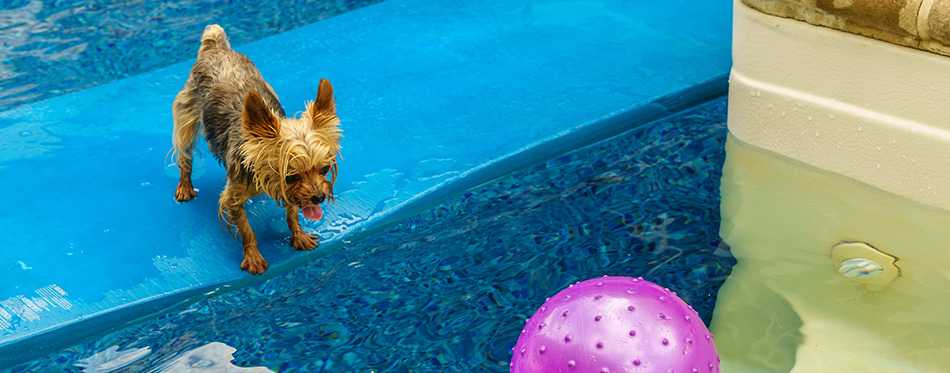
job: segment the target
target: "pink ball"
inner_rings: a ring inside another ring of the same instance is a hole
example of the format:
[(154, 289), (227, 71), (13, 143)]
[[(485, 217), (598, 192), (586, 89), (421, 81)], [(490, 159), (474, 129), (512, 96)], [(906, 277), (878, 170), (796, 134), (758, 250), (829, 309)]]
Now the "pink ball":
[(570, 286), (547, 300), (527, 322), (513, 350), (512, 373), (544, 372), (720, 372), (719, 360), (711, 335), (695, 311), (671, 291), (641, 278), (605, 276), (580, 282)]

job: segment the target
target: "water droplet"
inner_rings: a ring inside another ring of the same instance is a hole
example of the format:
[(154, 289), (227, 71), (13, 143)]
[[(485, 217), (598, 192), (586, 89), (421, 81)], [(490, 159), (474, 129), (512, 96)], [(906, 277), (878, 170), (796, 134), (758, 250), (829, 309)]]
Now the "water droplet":
[(567, 334), (564, 338), (565, 342), (570, 342), (572, 340), (572, 336), (569, 334)]
[(565, 310), (562, 314), (562, 317), (566, 317), (568, 316), (570, 312), (569, 310)]
[(636, 334), (635, 330), (630, 330), (628, 334), (632, 337), (636, 336)]
[(633, 362), (634, 367), (635, 366), (639, 366), (641, 363), (639, 359), (635, 359)]
[(33, 135), (34, 134), (30, 131), (21, 131), (20, 133), (19, 131), (19, 136), (24, 137), (28, 137)]
[(635, 308), (634, 306), (629, 306), (628, 305), (627, 310), (632, 312), (633, 310), (634, 312)]
[(692, 344), (692, 339), (690, 338), (686, 338), (687, 345), (688, 344)]
[(600, 373), (609, 373), (609, 369), (606, 367), (605, 367), (600, 370)]
[(602, 286), (603, 284), (603, 282), (599, 281), (596, 283), (596, 286)]
[(573, 368), (576, 364), (574, 360), (569, 360), (568, 365), (568, 367)]
[(664, 302), (668, 299), (664, 296), (660, 296), (659, 299), (659, 300)]
[(604, 345), (603, 342), (599, 341), (596, 343), (596, 347), (600, 349), (601, 347), (602, 349)]
[(690, 320), (691, 322), (691, 317), (688, 315), (685, 316), (685, 321), (689, 322)]
[(666, 318), (665, 314), (661, 313), (658, 314), (659, 318), (664, 319)]
[(539, 312), (544, 312), (546, 309), (543, 305), (539, 310)]
[(546, 350), (546, 348), (543, 344), (542, 346), (540, 346), (539, 350), (539, 354), (544, 354)]
[(594, 298), (596, 300), (598, 300), (602, 298), (604, 296), (602, 295), (595, 295)]
[(595, 316), (594, 320), (596, 321), (600, 321), (602, 317), (600, 315), (596, 315), (598, 316)]
[(669, 340), (667, 338), (663, 338), (662, 340), (662, 344), (664, 345), (668, 345), (669, 344)]

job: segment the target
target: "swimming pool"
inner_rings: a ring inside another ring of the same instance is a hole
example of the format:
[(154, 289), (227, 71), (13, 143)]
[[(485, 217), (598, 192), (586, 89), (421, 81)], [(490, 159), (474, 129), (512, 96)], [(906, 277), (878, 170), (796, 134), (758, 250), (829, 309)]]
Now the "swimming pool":
[[(703, 184), (703, 195), (684, 182), (715, 182), (718, 141), (671, 123), (644, 127), (625, 144), (643, 150), (641, 163), (602, 174), (615, 150), (605, 153), (585, 146), (723, 96), (729, 62), (729, 6), (685, 1), (660, 4), (619, 1), (501, 0), (444, 4), (433, 0), (391, 0), (235, 47), (253, 59), (289, 109), (311, 97), (315, 77), (333, 80), (345, 135), (336, 205), (328, 207), (323, 220), (303, 227), (321, 236), (321, 249), (301, 254), (288, 248), (279, 207), (261, 198), (248, 204), (252, 226), (261, 227), (259, 248), (272, 265), (265, 277), (248, 276), (233, 262), (241, 255), (213, 213), (224, 172), (210, 160), (196, 167), (195, 184), (206, 197), (180, 206), (169, 197), (177, 176), (164, 155), (170, 133), (169, 104), (187, 77), (188, 61), (0, 112), (0, 168), (17, 183), (0, 184), (0, 193), (22, 197), (2, 199), (0, 265), (0, 367), (6, 367), (96, 339), (105, 332), (144, 320), (171, 328), (166, 307), (200, 301), (246, 304), (217, 295), (254, 285), (285, 272), (260, 291), (279, 293), (281, 280), (326, 277), (327, 288), (355, 299), (381, 294), (378, 310), (453, 306), (425, 300), (426, 293), (355, 286), (339, 271), (377, 271), (386, 278), (408, 278), (409, 284), (449, 290), (445, 297), (460, 293), (484, 294), (487, 299), (463, 298), (491, 309), (491, 304), (527, 307), (538, 293), (513, 288), (534, 277), (486, 278), (500, 259), (476, 253), (502, 250), (491, 235), (534, 250), (508, 245), (499, 253), (511, 270), (530, 262), (560, 264), (567, 277), (537, 275), (538, 279), (556, 283), (533, 288), (550, 290), (589, 271), (654, 269), (644, 275), (678, 290), (709, 278), (708, 296), (728, 270), (728, 252), (713, 235), (715, 184)], [(318, 335), (320, 325), (290, 320), (249, 346), (272, 340), (284, 344)], [(553, 160), (535, 171), (509, 175), (582, 147), (590, 152), (575, 173), (561, 173)], [(717, 107), (677, 120), (722, 132), (723, 101)], [(448, 258), (441, 271), (460, 271), (456, 277), (422, 279), (419, 270), (436, 258)], [(578, 193), (589, 183), (593, 195), (550, 211), (550, 201), (573, 202), (558, 183), (576, 183)], [(488, 365), (503, 360), (500, 337), (495, 342), (458, 339), (464, 352), (481, 343), (492, 346)], [(481, 224), (485, 232), (466, 246), (469, 255), (454, 255), (463, 232)], [(552, 211), (592, 221), (547, 229)], [(727, 261), (710, 265), (684, 251), (695, 248)], [(322, 300), (318, 310), (349, 315), (358, 304), (335, 307)], [(648, 209), (637, 199), (645, 192), (666, 199)], [(156, 348), (142, 364), (158, 362), (174, 344)], [(360, 354), (337, 351), (332, 361), (354, 364)], [(430, 243), (428, 250), (394, 250), (393, 244)], [(307, 263), (333, 275), (299, 273), (292, 270)], [(391, 330), (405, 325), (388, 323), (386, 328), (358, 332), (405, 336)], [(679, 159), (679, 153), (697, 155), (682, 168), (664, 162)], [(352, 264), (374, 249), (392, 257), (366, 256), (372, 266)], [(495, 189), (471, 189), (492, 180), (509, 180)], [(506, 325), (511, 313), (478, 320)], [(289, 298), (313, 286), (305, 281), (281, 298)], [(699, 240), (682, 227), (697, 224), (704, 230)], [(162, 38), (160, 33), (131, 44), (138, 48)], [(656, 172), (655, 178), (634, 180), (633, 171)], [(244, 347), (220, 341), (239, 349), (240, 362), (250, 362)], [(664, 263), (688, 266), (686, 272), (670, 272)], [(335, 342), (347, 331), (337, 328), (326, 339)], [(701, 146), (686, 134), (715, 140)], [(673, 206), (692, 213), (678, 221)], [(320, 268), (349, 259), (338, 271)], [(445, 238), (420, 232), (455, 231)], [(378, 269), (392, 258), (393, 273)], [(683, 138), (660, 141), (671, 130)], [(205, 319), (188, 325), (216, 328)], [(73, 214), (49, 214), (66, 205)], [(470, 316), (450, 319), (454, 329)], [(702, 309), (707, 320), (709, 306), (688, 298)], [(672, 198), (678, 192), (704, 201)], [(490, 283), (512, 281), (511, 290)], [(452, 355), (428, 353), (440, 362)], [(579, 258), (571, 261), (555, 260), (561, 254)], [(637, 253), (621, 258), (622, 246)], [(261, 365), (286, 363), (262, 358)], [(612, 201), (614, 191), (629, 200)], [(409, 366), (397, 353), (391, 360)], [(204, 314), (197, 307), (183, 315)], [(345, 325), (340, 319), (323, 326)]]
[(77, 362), (116, 345), (120, 351), (148, 347), (153, 351), (127, 369), (144, 372), (188, 351), (216, 341), (236, 348), (234, 364), (241, 367), (262, 366), (278, 372), (355, 371), (507, 371), (511, 352), (526, 318), (548, 297), (575, 281), (605, 275), (641, 276), (669, 288), (698, 310), (703, 320), (709, 323), (717, 292), (734, 263), (728, 247), (719, 240), (719, 183), (724, 155), (726, 101), (723, 97), (710, 103), (480, 185), (422, 213), (377, 232), (354, 237), (336, 252), (256, 286), (227, 293), (10, 369), (14, 372), (67, 371)]

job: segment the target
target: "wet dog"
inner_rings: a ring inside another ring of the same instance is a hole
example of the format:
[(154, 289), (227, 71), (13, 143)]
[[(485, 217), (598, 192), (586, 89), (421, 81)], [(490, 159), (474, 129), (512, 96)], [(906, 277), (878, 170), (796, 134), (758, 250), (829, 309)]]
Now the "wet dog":
[(320, 81), (316, 99), (308, 103), (299, 118), (287, 118), (274, 91), (250, 60), (244, 55), (231, 49), (224, 30), (218, 24), (205, 27), (197, 60), (184, 87), (173, 102), (173, 143), (181, 178), (174, 195), (177, 201), (184, 202), (197, 196), (191, 181), (193, 153), (198, 131), (202, 129), (210, 150), (227, 170), (227, 182), (219, 200), (219, 218), (224, 220), (229, 233), (233, 225), (242, 239), (244, 254), (241, 268), (252, 274), (262, 274), (269, 266), (257, 249), (257, 241), (248, 221), (244, 205), (248, 199), (263, 193), (273, 198), (286, 209), (286, 220), (292, 235), (292, 247), (297, 250), (312, 250), (318, 245), (317, 238), (303, 231), (299, 222), (299, 212), (309, 219), (319, 220), (323, 214), (320, 204), (333, 198), (333, 187), (336, 177), (341, 135), (331, 83), (324, 79)]

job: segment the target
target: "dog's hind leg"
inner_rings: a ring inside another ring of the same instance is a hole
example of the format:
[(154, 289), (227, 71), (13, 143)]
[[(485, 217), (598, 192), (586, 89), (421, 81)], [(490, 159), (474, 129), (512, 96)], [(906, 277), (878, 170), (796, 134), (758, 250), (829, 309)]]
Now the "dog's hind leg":
[(174, 125), (173, 134), (173, 143), (174, 149), (177, 154), (177, 162), (180, 172), (180, 180), (175, 193), (176, 200), (182, 202), (188, 201), (196, 196), (191, 180), (193, 157), (193, 152), (198, 131), (198, 99), (193, 82), (189, 79), (184, 88), (175, 98), (172, 109)]

